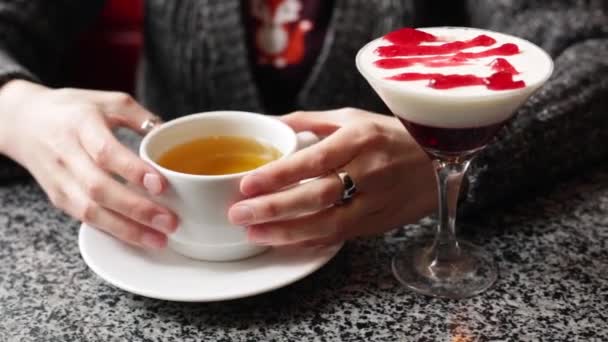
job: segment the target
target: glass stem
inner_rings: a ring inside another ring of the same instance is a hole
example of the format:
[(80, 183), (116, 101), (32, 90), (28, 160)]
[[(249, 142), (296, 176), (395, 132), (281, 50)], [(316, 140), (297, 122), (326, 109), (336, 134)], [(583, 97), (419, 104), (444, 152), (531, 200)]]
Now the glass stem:
[(438, 216), (439, 222), (433, 248), (433, 261), (431, 267), (435, 267), (442, 268), (442, 264), (446, 265), (459, 258), (460, 250), (456, 239), (455, 222), (460, 189), (463, 177), (470, 164), (470, 160), (434, 160), (433, 163), (435, 168), (438, 187), (439, 207)]

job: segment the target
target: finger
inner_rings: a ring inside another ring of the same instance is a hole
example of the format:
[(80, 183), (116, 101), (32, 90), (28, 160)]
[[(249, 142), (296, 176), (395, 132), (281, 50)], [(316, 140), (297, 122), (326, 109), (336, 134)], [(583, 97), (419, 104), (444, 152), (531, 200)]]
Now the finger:
[(280, 117), (281, 120), (297, 132), (306, 131), (310, 131), (319, 136), (327, 136), (333, 133), (342, 126), (325, 118), (319, 116), (320, 112), (296, 112)]
[(401, 125), (394, 116), (383, 115), (354, 108), (342, 108), (340, 109), (325, 111), (300, 111), (282, 116), (281, 120), (291, 126), (297, 131), (310, 130), (314, 131), (318, 128), (320, 131), (319, 135), (325, 135), (321, 132), (331, 131), (333, 127), (341, 127), (362, 121), (373, 122), (384, 125), (390, 125), (394, 124)]
[[(393, 228), (401, 224), (412, 223), (431, 213), (436, 208), (436, 195), (433, 191), (434, 188), (432, 178), (426, 175), (429, 171), (423, 167), (412, 170), (411, 177), (422, 181), (393, 183), (392, 187), (381, 188), (382, 181), (370, 187), (370, 191), (360, 191), (351, 202), (341, 206), (335, 206), (310, 215), (278, 221), (278, 220), (250, 226), (249, 231), (249, 236), (252, 241), (270, 245), (281, 245), (298, 243), (311, 240), (327, 239), (333, 241), (338, 241), (362, 235), (373, 235)], [(357, 160), (346, 167), (356, 169), (356, 165), (361, 165)], [(412, 202), (400, 200), (406, 198), (411, 195)]]
[(325, 238), (327, 239), (316, 239), (303, 241), (298, 243), (293, 244), (289, 245), (295, 248), (315, 248), (322, 249), (336, 244), (345, 241), (343, 240)]
[(71, 151), (66, 151), (71, 157), (67, 160), (68, 166), (88, 198), (98, 204), (102, 207), (123, 215), (127, 218), (167, 234), (173, 233), (177, 228), (178, 220), (176, 215), (169, 210), (148, 199), (143, 196), (138, 195), (110, 177), (96, 166), (79, 146), (74, 146)]
[(316, 213), (295, 219), (261, 224), (248, 227), (248, 239), (254, 243), (266, 245), (289, 245), (311, 240), (328, 240), (335, 241), (344, 240), (371, 231), (378, 231), (374, 228), (386, 220), (378, 219), (378, 215), (386, 205), (388, 199), (380, 195), (366, 195), (362, 194), (346, 205), (333, 207)]
[(363, 129), (354, 126), (341, 129), (320, 142), (283, 159), (267, 164), (252, 174), (245, 176), (241, 182), (241, 192), (246, 196), (253, 196), (274, 191), (304, 179), (320, 176), (328, 173), (348, 163), (366, 144), (369, 140), (366, 134), (363, 134)]
[(157, 195), (163, 192), (166, 187), (166, 180), (152, 167), (138, 157), (130, 150), (119, 142), (114, 136), (108, 127), (98, 118), (92, 118), (84, 122), (84, 127), (78, 132), (81, 145), (82, 145), (95, 164), (105, 170), (115, 173), (133, 184), (142, 186), (148, 190), (152, 195)]
[(55, 165), (50, 165), (48, 169), (53, 171), (51, 180), (47, 179), (41, 182), (45, 188), (53, 205), (75, 218), (92, 226), (99, 228), (124, 241), (134, 245), (157, 249), (166, 247), (167, 239), (165, 235), (159, 232), (107, 210), (87, 197), (85, 193), (81, 190), (78, 183), (74, 182), (74, 176), (64, 167), (58, 167)]
[(99, 91), (87, 91), (87, 93), (99, 107), (109, 120), (111, 127), (118, 125), (125, 126), (141, 134), (147, 133), (142, 124), (147, 120), (152, 120), (159, 121), (158, 117), (143, 107), (132, 97), (129, 94), (121, 92)]
[(86, 223), (110, 234), (123, 241), (133, 245), (155, 249), (161, 249), (166, 247), (167, 243), (167, 236), (162, 233), (110, 211), (89, 200), (82, 199), (78, 203), (74, 203), (74, 209), (68, 213)]
[[(344, 185), (336, 173), (333, 171), (325, 176), (295, 187), (290, 187), (274, 193), (249, 198), (234, 205), (229, 212), (229, 217), (233, 223), (241, 225), (257, 224), (291, 217), (323, 209), (337, 202), (341, 197), (344, 190)], [(342, 167), (337, 171), (346, 171), (354, 182), (358, 193), (373, 192), (385, 193), (401, 183), (396, 181), (406, 172), (413, 179), (419, 179), (421, 184), (430, 179), (432, 187), (433, 183), (432, 170), (430, 163), (420, 162), (413, 163), (409, 161), (417, 156), (406, 156), (400, 151), (391, 151), (387, 148), (371, 153), (360, 153), (346, 165)], [(426, 156), (422, 153), (422, 157), (426, 161)], [(427, 174), (432, 176), (427, 178)]]
[(229, 218), (232, 223), (238, 225), (246, 225), (257, 224), (301, 215), (322, 210), (336, 203), (341, 197), (343, 186), (337, 175), (333, 172), (325, 176), (279, 192), (245, 200), (235, 204), (230, 209), (228, 213)]

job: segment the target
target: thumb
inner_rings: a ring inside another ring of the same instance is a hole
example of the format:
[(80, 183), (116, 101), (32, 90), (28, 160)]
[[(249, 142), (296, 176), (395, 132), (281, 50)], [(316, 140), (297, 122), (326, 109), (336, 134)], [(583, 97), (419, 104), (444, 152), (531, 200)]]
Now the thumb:
[(297, 132), (308, 131), (312, 132), (318, 136), (322, 137), (331, 135), (333, 133), (341, 127), (341, 125), (327, 118), (323, 118), (322, 114), (326, 114), (328, 112), (297, 112), (280, 117), (280, 120), (288, 125)]

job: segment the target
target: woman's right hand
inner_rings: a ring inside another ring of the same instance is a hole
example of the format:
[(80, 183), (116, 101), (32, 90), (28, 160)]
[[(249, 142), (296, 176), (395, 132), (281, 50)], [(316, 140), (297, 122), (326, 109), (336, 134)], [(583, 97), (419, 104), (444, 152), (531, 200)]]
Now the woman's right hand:
[(141, 123), (155, 117), (125, 93), (70, 89), (51, 89), (28, 81), (14, 80), (0, 88), (0, 153), (7, 155), (27, 168), (44, 190), (53, 204), (75, 218), (103, 230), (128, 243), (151, 248), (164, 248), (167, 243), (166, 235), (175, 231), (178, 223), (177, 216), (168, 209), (137, 193), (115, 179), (113, 175), (119, 176), (133, 185), (142, 187), (153, 195), (159, 195), (166, 187), (166, 180), (153, 168), (116, 140), (112, 132), (113, 127), (125, 126), (141, 133)]

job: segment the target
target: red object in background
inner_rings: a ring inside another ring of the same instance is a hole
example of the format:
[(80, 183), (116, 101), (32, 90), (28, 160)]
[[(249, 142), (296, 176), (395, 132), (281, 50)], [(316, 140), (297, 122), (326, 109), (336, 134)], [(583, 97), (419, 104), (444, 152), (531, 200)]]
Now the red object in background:
[(74, 54), (76, 61), (73, 70), (73, 80), (74, 86), (83, 88), (107, 90), (118, 90), (133, 93), (135, 85), (135, 75), (143, 43), (142, 31), (143, 17), (143, 0), (108, 0), (106, 5), (97, 23), (87, 32), (83, 35), (79, 42)]

